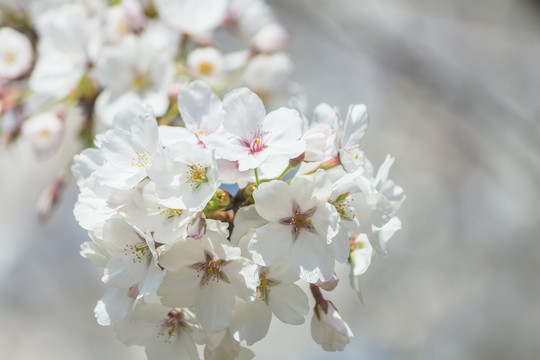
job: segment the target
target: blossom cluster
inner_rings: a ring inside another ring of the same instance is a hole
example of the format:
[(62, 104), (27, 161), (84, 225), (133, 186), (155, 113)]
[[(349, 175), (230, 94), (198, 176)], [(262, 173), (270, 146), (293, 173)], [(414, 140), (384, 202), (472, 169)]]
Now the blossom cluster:
[(91, 240), (82, 245), (81, 255), (104, 269), (102, 281), (108, 288), (94, 310), (99, 324), (114, 327), (119, 339), (128, 345), (144, 346), (149, 359), (248, 359), (254, 356), (247, 347), (266, 337), (273, 316), (286, 324), (301, 325), (311, 310), (305, 289), (309, 288), (315, 305), (312, 311), (311, 330), (313, 339), (327, 351), (343, 350), (353, 334), (335, 306), (323, 293), (332, 291), (340, 282), (334, 271), (337, 262), (350, 266), (350, 285), (359, 292), (359, 278), (368, 268), (374, 253), (385, 254), (387, 242), (402, 225), (395, 215), (405, 197), (402, 189), (387, 177), (394, 159), (389, 155), (377, 171), (365, 156), (360, 144), (369, 123), (365, 105), (351, 105), (345, 117), (341, 117), (337, 109), (327, 104), (319, 104), (309, 117), (297, 109), (282, 107), (268, 113), (259, 96), (247, 88), (231, 90), (221, 100), (206, 83), (198, 80), (182, 85), (178, 95), (178, 108), (183, 122), (182, 126), (159, 125), (152, 108), (137, 104), (122, 108), (114, 118), (112, 129), (96, 137), (95, 145), (75, 157), (73, 171), (81, 192), (73, 212), (81, 226), (88, 230)]
[[(238, 86), (246, 86), (261, 96), (269, 106), (279, 105), (298, 89), (289, 79), (293, 64), (285, 51), (289, 37), (288, 32), (277, 22), (271, 8), (262, 0), (0, 0), (0, 150), (20, 138), (30, 144), (40, 158), (49, 156), (57, 150), (64, 136), (80, 136), (85, 146), (91, 146), (95, 134), (105, 131), (112, 126), (114, 115), (118, 110), (134, 102), (151, 106), (160, 123), (171, 124), (179, 115), (174, 101), (182, 84), (198, 79), (205, 81), (220, 95)], [(66, 121), (72, 121), (77, 130), (72, 134), (67, 132)]]

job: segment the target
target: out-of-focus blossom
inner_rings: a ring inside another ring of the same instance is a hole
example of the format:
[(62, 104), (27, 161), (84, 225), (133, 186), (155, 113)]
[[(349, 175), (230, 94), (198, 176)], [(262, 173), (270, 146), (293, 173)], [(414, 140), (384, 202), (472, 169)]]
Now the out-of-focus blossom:
[(53, 112), (47, 112), (35, 115), (25, 121), (22, 126), (22, 135), (32, 146), (35, 152), (40, 156), (45, 156), (57, 149), (62, 139), (64, 128), (64, 124), (59, 115)]
[(188, 55), (187, 64), (192, 75), (196, 78), (204, 80), (209, 84), (215, 84), (220, 81), (224, 71), (225, 65), (225, 61), (223, 55), (216, 49), (212, 47), (202, 47), (194, 50)]
[(14, 79), (24, 74), (30, 70), (33, 60), (33, 53), (32, 46), (28, 38), (21, 33), (13, 29), (5, 27), (6, 28), (0, 28), (0, 50), (0, 82), (3, 79)]
[(163, 21), (176, 30), (184, 33), (197, 35), (206, 33), (213, 30), (223, 21), (227, 7), (227, 0), (155, 0), (155, 4), (159, 15)]
[(260, 29), (253, 38), (251, 42), (251, 46), (256, 52), (271, 53), (282, 51), (286, 48), (289, 40), (289, 35), (285, 29), (281, 25), (276, 23), (272, 23)]

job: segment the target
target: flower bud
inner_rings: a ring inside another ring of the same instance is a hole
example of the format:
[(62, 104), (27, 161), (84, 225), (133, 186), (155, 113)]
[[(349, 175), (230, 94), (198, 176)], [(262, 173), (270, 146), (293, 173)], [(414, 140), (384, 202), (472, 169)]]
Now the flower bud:
[(187, 227), (187, 232), (188, 236), (194, 239), (199, 239), (203, 237), (206, 232), (206, 220), (205, 215), (201, 212), (196, 214), (190, 222)]
[(314, 341), (322, 346), (324, 350), (329, 351), (343, 350), (350, 341), (350, 339), (353, 335), (351, 330), (349, 327), (341, 317), (333, 304), (329, 301), (324, 300), (321, 304), (318, 301), (314, 309), (314, 313), (311, 324), (311, 333)]
[(254, 51), (259, 52), (268, 53), (272, 53), (284, 50), (288, 43), (289, 39), (289, 35), (285, 29), (281, 25), (274, 23), (265, 26), (256, 33), (251, 42), (251, 45)]
[(314, 285), (319, 287), (326, 291), (331, 291), (335, 289), (339, 282), (339, 278), (337, 276), (335, 272), (334, 272), (330, 280), (324, 282), (320, 281), (319, 281), (316, 283)]
[(57, 203), (58, 199), (62, 193), (64, 188), (67, 181), (67, 176), (63, 171), (57, 178), (42, 191), (37, 201), (36, 206), (36, 212), (39, 218), (43, 220), (47, 218), (50, 214), (55, 204)]
[(146, 18), (144, 14), (144, 10), (140, 2), (136, 0), (122, 0), (122, 8), (124, 12), (127, 21), (130, 27), (133, 32), (137, 33), (143, 30), (146, 24)]

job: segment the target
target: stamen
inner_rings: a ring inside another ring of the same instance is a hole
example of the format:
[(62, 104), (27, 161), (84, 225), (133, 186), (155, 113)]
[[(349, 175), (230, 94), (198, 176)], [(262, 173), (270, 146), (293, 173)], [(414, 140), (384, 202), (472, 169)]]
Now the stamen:
[(349, 220), (352, 221), (355, 217), (355, 215), (351, 209), (351, 199), (348, 195), (350, 193), (346, 193), (341, 195), (335, 200), (329, 200), (328, 202), (335, 207), (341, 218), (345, 220)]
[(269, 288), (273, 285), (273, 281), (266, 278), (266, 274), (265, 271), (261, 271), (259, 275), (260, 284), (257, 288), (257, 291), (259, 298), (268, 304), (268, 297), (271, 289)]
[(140, 151), (142, 152), (137, 152), (135, 153), (135, 157), (132, 158), (132, 166), (137, 167), (145, 167), (149, 165), (150, 161), (149, 157), (145, 150)]
[(181, 309), (174, 309), (167, 314), (167, 318), (163, 320), (161, 324), (157, 325), (160, 329), (158, 333), (158, 337), (165, 337), (164, 341), (170, 344), (184, 326), (185, 328), (184, 315)]
[(181, 216), (183, 212), (183, 210), (178, 209), (164, 208), (160, 207), (162, 206), (158, 206), (158, 210), (160, 210), (160, 214), (166, 216), (167, 218), (171, 218), (177, 216)]
[(259, 129), (258, 129), (256, 133), (251, 135), (250, 137), (244, 140), (242, 140), (242, 144), (247, 148), (250, 155), (259, 153), (260, 152), (266, 148), (266, 143), (265, 138), (267, 133), (263, 132)]
[(190, 184), (193, 190), (197, 189), (199, 186), (206, 182), (208, 182), (207, 171), (208, 171), (208, 167), (204, 167), (204, 166), (200, 164), (195, 164), (197, 165), (188, 165), (188, 181)]
[(314, 211), (312, 208), (304, 212), (299, 208), (296, 209), (294, 216), (281, 220), (281, 223), (288, 224), (293, 226), (296, 233), (299, 233), (303, 229), (310, 231), (314, 230), (310, 217), (313, 215)]
[(146, 260), (151, 256), (151, 252), (148, 245), (142, 243), (137, 245), (131, 244), (126, 244), (124, 248), (124, 256), (131, 257), (132, 263), (141, 263)]
[(228, 283), (230, 283), (229, 279), (223, 271), (222, 267), (230, 262), (225, 260), (220, 259), (216, 259), (209, 253), (205, 251), (205, 261), (198, 263), (192, 265), (191, 267), (197, 270), (198, 274), (196, 276), (201, 278), (201, 285), (208, 285), (212, 281), (218, 282), (222, 280)]

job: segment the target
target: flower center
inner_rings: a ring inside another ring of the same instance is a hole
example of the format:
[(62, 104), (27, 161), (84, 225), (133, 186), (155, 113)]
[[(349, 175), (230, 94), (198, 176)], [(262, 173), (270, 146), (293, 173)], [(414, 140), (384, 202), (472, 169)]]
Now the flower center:
[(130, 258), (133, 263), (143, 263), (143, 261), (147, 261), (148, 258), (152, 255), (150, 249), (146, 243), (142, 244), (126, 244), (124, 248), (124, 255)]
[(173, 217), (182, 215), (183, 211), (179, 209), (164, 208), (160, 206), (158, 206), (158, 210), (160, 210), (160, 214), (167, 217), (167, 218), (171, 218)]
[(208, 182), (207, 172), (209, 167), (205, 167), (200, 164), (195, 164), (197, 165), (188, 165), (188, 180), (190, 183), (193, 190), (196, 189), (203, 184), (203, 183)]
[(132, 159), (132, 166), (137, 167), (146, 167), (150, 162), (149, 155), (143, 150), (140, 152), (136, 152), (134, 157)]
[(165, 337), (164, 341), (170, 343), (171, 343), (173, 339), (179, 332), (182, 327), (184, 327), (184, 317), (183, 313), (179, 308), (178, 310), (174, 309), (169, 312), (166, 319), (165, 318), (159, 326), (160, 330), (157, 335)]
[(214, 71), (214, 65), (211, 63), (207, 61), (200, 61), (198, 65), (198, 70), (200, 74), (204, 76), (208, 76), (212, 74)]
[(266, 274), (265, 271), (261, 271), (259, 275), (260, 284), (257, 288), (257, 291), (259, 298), (268, 304), (268, 298), (270, 290), (270, 288), (273, 284), (273, 281), (266, 278)]
[(296, 233), (299, 233), (303, 229), (310, 231), (314, 230), (310, 217), (313, 215), (314, 211), (312, 208), (304, 212), (298, 207), (294, 214), (292, 217), (280, 220), (282, 223), (292, 225)]
[(193, 268), (197, 270), (197, 277), (201, 278), (201, 285), (208, 285), (212, 281), (218, 282), (222, 280), (230, 284), (230, 282), (226, 275), (223, 271), (223, 266), (229, 263), (229, 261), (218, 259), (213, 258), (213, 256), (207, 252), (205, 252), (205, 261), (192, 265), (192, 269)]
[(249, 151), (251, 154), (260, 152), (261, 151), (265, 148), (265, 146), (260, 135), (257, 136), (257, 137), (253, 139), (249, 145)]
[(349, 193), (349, 192), (346, 193), (341, 195), (335, 200), (329, 200), (328, 202), (335, 207), (335, 208), (339, 214), (342, 219), (351, 221), (356, 217), (350, 207), (351, 203), (351, 198), (348, 197)]
[(16, 63), (17, 58), (16, 54), (12, 53), (9, 53), (5, 54), (5, 62), (10, 65)]
[(136, 90), (140, 90), (145, 87), (148, 83), (148, 75), (146, 74), (138, 74), (135, 78), (132, 83), (132, 87)]

